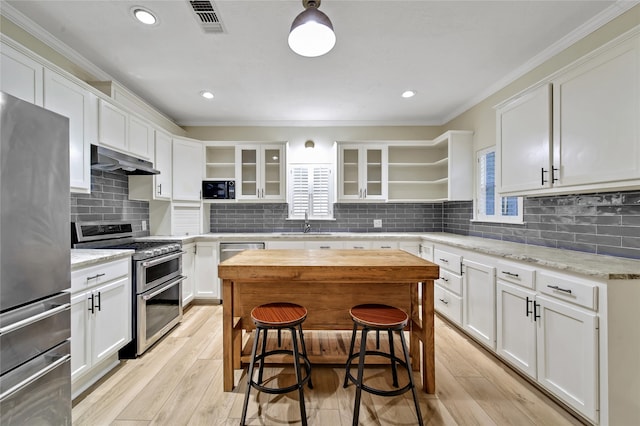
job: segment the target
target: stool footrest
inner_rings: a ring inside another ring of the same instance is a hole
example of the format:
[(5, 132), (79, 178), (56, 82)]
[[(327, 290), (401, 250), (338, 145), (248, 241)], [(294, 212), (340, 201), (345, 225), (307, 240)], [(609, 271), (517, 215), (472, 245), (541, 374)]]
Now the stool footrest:
[[(309, 382), (310, 378), (311, 364), (307, 357), (300, 353), (299, 357), (304, 363), (304, 367), (306, 371), (306, 375), (302, 379), (300, 383), (296, 383), (290, 386), (282, 388), (276, 388), (266, 387), (255, 381), (251, 377), (251, 386), (263, 392), (271, 394), (283, 394), (299, 389)], [(264, 354), (256, 355), (255, 362), (264, 362), (263, 360), (267, 357), (272, 355), (283, 354), (294, 356), (293, 351), (284, 349), (279, 349), (266, 352)], [(309, 383), (310, 388), (314, 387)]]
[[(410, 383), (399, 389), (385, 390), (374, 388), (363, 383), (359, 384), (356, 378), (349, 371), (352, 365), (352, 360), (359, 358), (360, 354), (356, 352), (349, 357), (346, 363), (346, 377), (358, 387), (370, 393), (381, 396), (395, 396), (403, 394), (412, 389), (412, 384)], [(373, 355), (385, 357), (391, 360), (395, 359), (396, 362), (405, 368), (408, 368), (406, 362), (397, 357), (393, 357), (388, 353), (371, 350), (369, 351), (365, 351), (365, 355), (368, 356)], [(346, 383), (343, 387), (348, 387)]]

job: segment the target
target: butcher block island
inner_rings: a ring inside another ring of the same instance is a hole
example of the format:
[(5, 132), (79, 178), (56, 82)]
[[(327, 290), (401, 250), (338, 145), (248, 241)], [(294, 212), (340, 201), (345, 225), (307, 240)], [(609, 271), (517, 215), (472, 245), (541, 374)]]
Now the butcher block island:
[[(234, 369), (241, 369), (242, 353), (242, 332), (255, 329), (250, 314), (253, 307), (269, 302), (288, 302), (300, 304), (308, 309), (308, 316), (303, 326), (304, 330), (351, 330), (353, 326), (349, 313), (350, 307), (365, 303), (383, 303), (405, 310), (411, 317), (409, 325), (411, 361), (413, 370), (422, 370), (423, 389), (429, 393), (435, 393), (434, 319), (433, 280), (439, 278), (439, 266), (402, 250), (334, 250), (328, 249), (292, 250), (263, 250), (247, 250), (219, 264), (218, 273), (223, 282), (222, 296), (223, 304), (223, 331), (224, 391), (232, 391), (234, 386)], [(346, 362), (346, 353), (337, 354), (329, 352), (318, 356), (309, 355), (313, 364), (333, 364)], [(420, 348), (424, 356), (420, 365)]]

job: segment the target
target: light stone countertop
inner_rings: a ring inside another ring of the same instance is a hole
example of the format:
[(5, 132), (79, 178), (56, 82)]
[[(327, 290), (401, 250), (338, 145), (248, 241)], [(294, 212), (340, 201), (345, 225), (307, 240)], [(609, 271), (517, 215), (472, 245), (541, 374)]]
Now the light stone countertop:
[(71, 270), (81, 269), (80, 268), (107, 261), (130, 257), (134, 252), (134, 250), (110, 249), (71, 249)]
[(216, 233), (179, 237), (157, 236), (148, 239), (180, 241), (184, 244), (199, 241), (226, 242), (254, 242), (288, 240), (342, 240), (346, 241), (361, 240), (389, 240), (439, 243), (479, 253), (532, 264), (538, 266), (604, 280), (640, 280), (640, 260), (627, 259), (619, 257), (592, 254), (569, 250), (551, 248), (448, 233), (350, 233), (336, 232), (328, 233), (276, 232), (274, 233)]

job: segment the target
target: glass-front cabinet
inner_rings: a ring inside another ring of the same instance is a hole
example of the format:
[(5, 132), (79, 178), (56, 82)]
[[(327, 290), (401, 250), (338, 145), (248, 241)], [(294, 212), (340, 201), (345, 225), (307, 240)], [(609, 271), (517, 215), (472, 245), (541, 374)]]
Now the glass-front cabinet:
[(266, 145), (236, 145), (236, 179), (236, 198), (241, 199), (276, 200), (281, 201), (285, 199), (284, 186), (284, 172), (285, 168), (284, 149), (284, 144), (270, 144)]
[(381, 145), (341, 144), (339, 150), (340, 161), (339, 200), (346, 201), (385, 200), (387, 195), (387, 147)]

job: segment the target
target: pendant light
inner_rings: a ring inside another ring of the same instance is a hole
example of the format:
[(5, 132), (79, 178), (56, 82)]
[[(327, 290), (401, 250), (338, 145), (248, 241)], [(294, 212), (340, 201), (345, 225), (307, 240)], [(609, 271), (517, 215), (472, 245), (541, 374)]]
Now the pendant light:
[(302, 0), (305, 10), (296, 17), (293, 21), (288, 39), (288, 43), (291, 49), (296, 53), (302, 56), (309, 57), (317, 57), (325, 54), (331, 50), (335, 45), (336, 39), (330, 19), (322, 12), (317, 9), (320, 5), (320, 0)]

